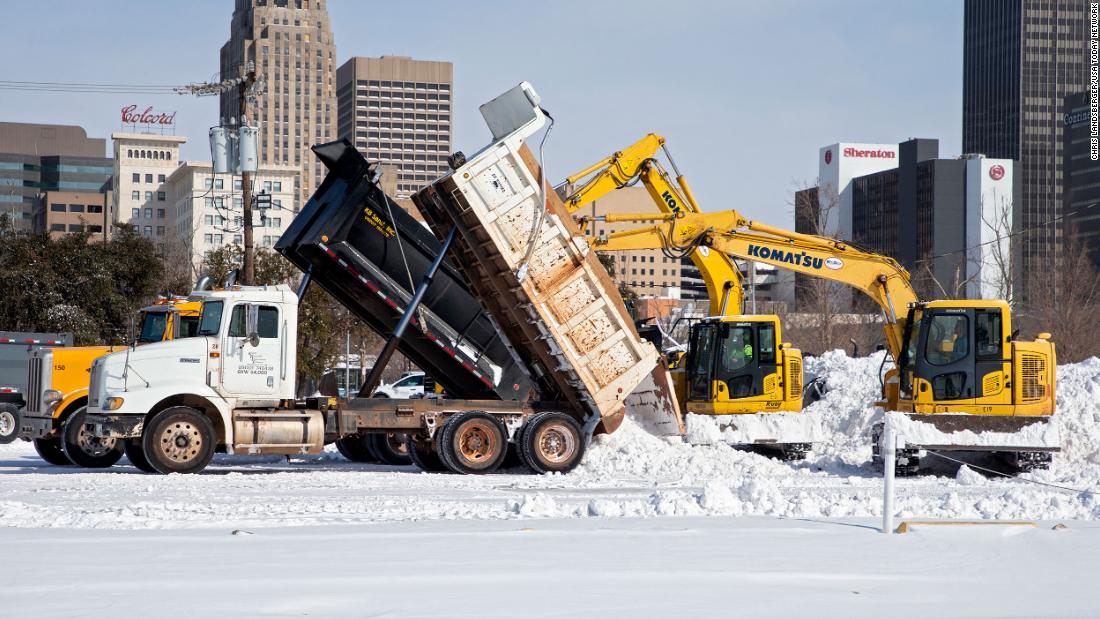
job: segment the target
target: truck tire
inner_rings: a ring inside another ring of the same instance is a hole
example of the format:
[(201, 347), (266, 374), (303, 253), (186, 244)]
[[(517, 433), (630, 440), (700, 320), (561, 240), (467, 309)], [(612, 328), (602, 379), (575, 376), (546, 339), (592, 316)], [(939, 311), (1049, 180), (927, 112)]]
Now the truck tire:
[(544, 412), (535, 415), (525, 424), (520, 435), (520, 452), (524, 462), (532, 471), (539, 474), (552, 472), (567, 473), (577, 466), (583, 457), (586, 447), (586, 442), (579, 424), (569, 415), (558, 412)]
[(366, 438), (367, 449), (375, 458), (380, 463), (393, 466), (399, 466), (408, 465), (412, 463), (403, 435), (390, 432), (385, 433), (376, 433), (368, 434)]
[(144, 454), (150, 465), (155, 471), (162, 474), (179, 473), (196, 473), (201, 471), (208, 465), (214, 454), (216, 437), (212, 424), (204, 415), (194, 408), (178, 406), (166, 409), (157, 413), (145, 427), (142, 438)]
[(139, 438), (133, 438), (123, 441), (123, 450), (130, 463), (136, 468), (145, 473), (155, 473), (157, 472), (151, 465), (145, 455), (142, 440)]
[(480, 474), (493, 472), (499, 467), (505, 457), (508, 445), (506, 429), (501, 421), (489, 414), (481, 411), (469, 411), (456, 414), (449, 418), (442, 428), (442, 432), (437, 448), (440, 457), (448, 469), (458, 474)]
[(13, 442), (18, 436), (21, 423), (21, 414), (19, 409), (16, 405), (9, 403), (2, 403), (0, 406), (0, 444), (7, 444)]
[(106, 468), (112, 466), (120, 460), (123, 454), (119, 439), (97, 437), (86, 430), (85, 425), (86, 407), (82, 406), (69, 415), (62, 426), (61, 432), (62, 446), (65, 454), (72, 463), (85, 468)]
[(406, 443), (411, 462), (425, 472), (433, 473), (446, 472), (450, 470), (445, 466), (437, 453), (431, 449), (430, 445), (421, 446), (421, 443), (409, 435), (406, 439)]
[(60, 436), (53, 436), (55, 437), (34, 439), (33, 443), (36, 451), (43, 460), (50, 464), (60, 466), (70, 466), (73, 464), (64, 453)]
[(367, 443), (367, 436), (357, 434), (343, 437), (339, 439), (335, 443), (338, 451), (347, 459), (354, 462), (365, 463), (376, 463), (377, 459), (371, 452)]

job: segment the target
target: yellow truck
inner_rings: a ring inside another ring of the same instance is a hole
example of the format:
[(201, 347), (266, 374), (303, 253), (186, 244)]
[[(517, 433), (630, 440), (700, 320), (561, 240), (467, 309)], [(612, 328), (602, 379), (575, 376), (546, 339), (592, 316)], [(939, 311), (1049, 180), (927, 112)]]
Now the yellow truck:
[[(47, 462), (57, 465), (75, 464), (83, 467), (98, 468), (111, 466), (122, 457), (122, 447), (113, 439), (102, 439), (91, 435), (85, 430), (83, 421), (88, 392), (90, 368), (94, 360), (106, 354), (128, 348), (124, 346), (88, 346), (60, 348), (42, 348), (32, 352), (29, 360), (26, 405), (20, 419), (19, 438), (33, 441), (37, 453)], [(202, 304), (177, 297), (159, 298), (154, 304), (142, 309), (135, 345), (194, 336), (197, 331)]]

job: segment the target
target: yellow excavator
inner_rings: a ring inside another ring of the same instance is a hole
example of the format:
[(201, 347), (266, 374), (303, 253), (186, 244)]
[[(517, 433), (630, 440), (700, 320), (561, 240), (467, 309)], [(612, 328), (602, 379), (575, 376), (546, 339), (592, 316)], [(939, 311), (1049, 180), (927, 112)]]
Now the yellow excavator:
[[(748, 220), (735, 211), (707, 213), (681, 211), (656, 215), (620, 215), (606, 219), (653, 224), (596, 238), (591, 244), (595, 250), (631, 250), (661, 247), (673, 252), (698, 252), (704, 250), (766, 264), (852, 286), (870, 297), (883, 312), (886, 347), (895, 364), (882, 378), (882, 400), (876, 404), (887, 412), (894, 412), (906, 436), (905, 448), (897, 450), (897, 471), (902, 474), (917, 472), (921, 452), (969, 451), (992, 452), (1017, 471), (1048, 467), (1052, 454), (1060, 449), (1056, 428), (1051, 422), (1055, 407), (1055, 348), (1048, 333), (1039, 333), (1035, 341), (1020, 341), (1014, 334), (1010, 306), (1003, 300), (946, 300), (921, 302), (910, 283), (909, 273), (892, 258), (860, 250), (840, 240), (794, 232)], [(736, 330), (704, 321), (693, 328), (686, 365), (687, 401), (707, 399), (735, 388), (719, 359), (735, 342)]]
[[(810, 448), (814, 435), (812, 420), (802, 417), (802, 352), (782, 342), (782, 329), (778, 315), (742, 315), (743, 295), (740, 270), (731, 255), (700, 246), (677, 249), (666, 244), (658, 237), (650, 237), (650, 244), (619, 248), (616, 244), (595, 245), (599, 250), (660, 249), (677, 261), (688, 256), (699, 270), (708, 292), (709, 316), (694, 326), (694, 333), (722, 332), (731, 343), (723, 355), (712, 358), (723, 378), (710, 389), (688, 389), (683, 362), (692, 356), (681, 352), (668, 359), (682, 409), (700, 415), (738, 415), (721, 423), (725, 442), (755, 446), (789, 459), (803, 457)], [(637, 142), (568, 177), (556, 188), (567, 209), (574, 214), (612, 191), (641, 183), (661, 213), (669, 217), (702, 213), (694, 195), (667, 148), (665, 138), (650, 133)], [(638, 215), (598, 215), (602, 221), (637, 221)], [(676, 173), (674, 181), (656, 157), (660, 150)], [(583, 230), (591, 223), (592, 217), (578, 217)], [(705, 349), (709, 344), (709, 339), (698, 344)], [(797, 413), (793, 415), (778, 415), (774, 413)], [(704, 350), (698, 354), (715, 354)]]

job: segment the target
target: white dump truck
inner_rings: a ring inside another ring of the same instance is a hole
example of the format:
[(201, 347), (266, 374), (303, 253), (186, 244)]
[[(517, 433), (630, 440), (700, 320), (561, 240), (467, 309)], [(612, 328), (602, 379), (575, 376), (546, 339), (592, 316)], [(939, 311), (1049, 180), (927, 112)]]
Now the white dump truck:
[[(497, 469), (511, 448), (533, 472), (569, 471), (581, 460), (592, 432), (615, 430), (630, 404), (654, 427), (678, 434), (684, 428), (666, 369), (652, 345), (639, 337), (615, 288), (553, 193), (542, 190), (538, 165), (525, 156), (524, 140), (546, 123), (532, 88), (525, 82), (481, 108), (495, 141), (427, 189), (418, 204), (430, 205), (437, 238), (422, 228), (403, 227), (378, 185), (378, 171), (350, 147), (336, 143), (315, 148), (331, 173), (275, 247), (307, 274), (297, 294), (286, 286), (243, 286), (196, 292), (203, 311), (197, 337), (147, 345), (101, 357), (92, 368), (86, 428), (97, 436), (122, 439), (130, 461), (146, 472), (200, 472), (217, 452), (237, 454), (300, 454), (320, 452), (326, 443), (362, 436), (404, 436), (413, 461), (424, 469), (476, 474)], [(341, 401), (325, 398), (295, 400), (298, 298), (310, 281), (316, 282), (370, 326), (390, 338), (357, 398)], [(394, 349), (413, 359), (444, 386), (447, 397), (404, 400), (368, 397)], [(395, 271), (420, 278), (416, 289), (393, 286)], [(445, 224), (443, 211), (470, 209), (476, 210)], [(468, 284), (491, 273), (496, 287)]]

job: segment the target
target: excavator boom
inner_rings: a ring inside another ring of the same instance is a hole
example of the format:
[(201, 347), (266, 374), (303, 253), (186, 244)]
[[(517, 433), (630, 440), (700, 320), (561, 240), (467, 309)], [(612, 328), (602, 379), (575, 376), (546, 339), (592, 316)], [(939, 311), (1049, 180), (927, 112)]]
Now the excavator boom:
[[(885, 333), (888, 350), (895, 359), (899, 359), (902, 351), (907, 308), (918, 300), (909, 280), (909, 273), (894, 259), (857, 249), (841, 241), (793, 232), (745, 219), (735, 211), (664, 216), (659, 224), (616, 233), (593, 241), (596, 250), (613, 251), (663, 246), (678, 250), (727, 255), (766, 264), (849, 285), (861, 291), (877, 303), (886, 317)], [(656, 221), (653, 216), (637, 216), (637, 220)], [(617, 219), (630, 220), (630, 215), (620, 215)]]
[[(559, 189), (568, 212), (574, 213), (611, 192), (641, 182), (660, 212), (668, 215), (697, 214), (701, 211), (684, 176), (680, 173), (665, 144), (665, 138), (654, 134), (648, 134), (636, 143), (603, 159), (566, 179)], [(666, 249), (667, 256), (678, 259), (688, 256), (699, 270), (707, 290), (710, 301), (709, 314), (716, 316), (741, 314), (743, 297), (740, 271), (732, 258), (720, 253), (693, 250), (678, 252)], [(663, 152), (675, 171), (676, 177), (674, 182), (656, 158), (658, 151)], [(660, 244), (636, 249), (662, 248)], [(580, 217), (582, 227), (587, 225), (587, 218)], [(608, 215), (606, 221), (616, 221), (615, 215)], [(626, 217), (619, 221), (638, 221)]]

